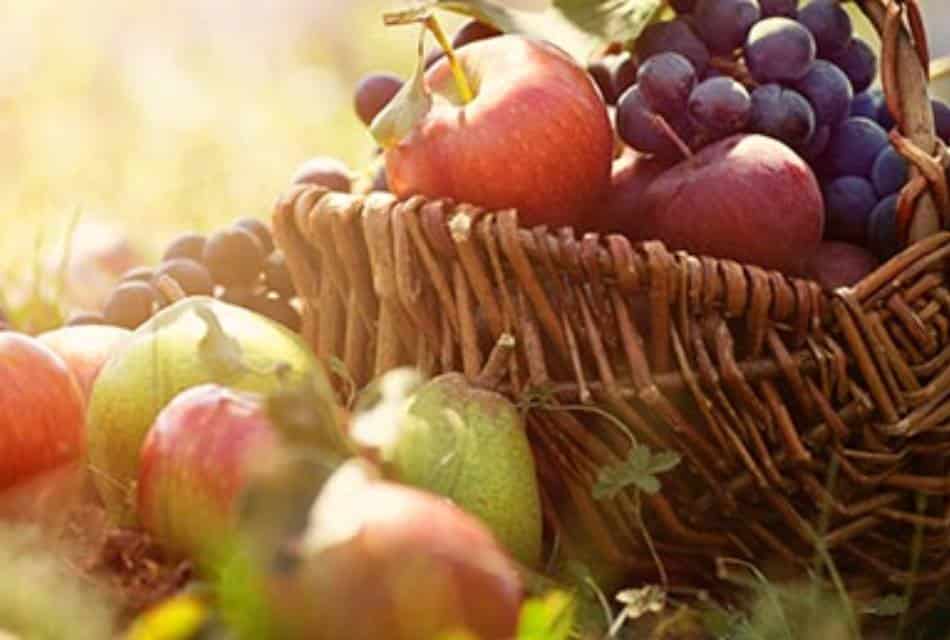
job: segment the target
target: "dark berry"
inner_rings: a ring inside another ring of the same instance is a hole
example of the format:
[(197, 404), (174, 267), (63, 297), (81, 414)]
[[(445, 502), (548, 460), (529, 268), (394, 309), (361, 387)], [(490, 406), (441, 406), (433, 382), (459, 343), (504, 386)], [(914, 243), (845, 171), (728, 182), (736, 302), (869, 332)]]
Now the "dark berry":
[(176, 258), (185, 258), (198, 261), (202, 260), (205, 242), (205, 236), (196, 233), (190, 232), (181, 235), (176, 238), (169, 244), (162, 257), (163, 260), (168, 260)]
[(154, 279), (154, 271), (152, 268), (144, 266), (140, 266), (131, 269), (122, 274), (120, 278), (120, 282), (128, 282), (137, 281), (149, 283)]
[(213, 294), (214, 284), (207, 268), (202, 264), (188, 258), (178, 258), (162, 263), (157, 269), (155, 275), (156, 282), (161, 276), (167, 276), (176, 281), (186, 295), (204, 295), (209, 296)]
[(259, 241), (252, 233), (242, 228), (233, 227), (214, 232), (207, 240), (204, 252), (203, 261), (210, 271), (214, 282), (225, 286), (236, 285), (249, 285), (255, 283), (261, 273), (265, 256)]
[(99, 325), (108, 324), (103, 314), (96, 312), (78, 312), (71, 315), (65, 323), (68, 326), (95, 325)]
[(471, 20), (463, 25), (455, 34), (452, 41), (452, 46), (457, 49), (474, 42), (499, 36), (503, 33), (492, 26), (477, 20)]
[(159, 298), (157, 291), (149, 284), (142, 282), (133, 281), (120, 284), (111, 294), (107, 300), (103, 311), (103, 315), (107, 323), (134, 330), (150, 318), (158, 304)]
[(378, 114), (384, 109), (400, 90), (404, 84), (402, 79), (392, 73), (373, 73), (360, 80), (354, 94), (354, 108), (359, 118), (366, 126), (370, 126)]
[(292, 180), (292, 184), (310, 184), (327, 188), (333, 191), (348, 193), (352, 187), (349, 171), (345, 164), (334, 158), (323, 156), (318, 156), (307, 161), (298, 168)]
[(269, 289), (277, 293), (284, 298), (293, 298), (296, 294), (294, 287), (283, 253), (279, 252), (275, 252), (268, 257), (265, 263), (264, 271), (265, 275), (265, 280)]
[(274, 249), (274, 243), (270, 227), (259, 219), (251, 217), (238, 219), (234, 224), (238, 227), (242, 228), (253, 233), (260, 243), (265, 254), (269, 255)]
[(261, 314), (283, 325), (292, 331), (299, 332), (301, 325), (301, 318), (297, 310), (286, 301), (282, 299), (265, 296), (259, 296), (254, 298), (250, 306), (251, 310)]

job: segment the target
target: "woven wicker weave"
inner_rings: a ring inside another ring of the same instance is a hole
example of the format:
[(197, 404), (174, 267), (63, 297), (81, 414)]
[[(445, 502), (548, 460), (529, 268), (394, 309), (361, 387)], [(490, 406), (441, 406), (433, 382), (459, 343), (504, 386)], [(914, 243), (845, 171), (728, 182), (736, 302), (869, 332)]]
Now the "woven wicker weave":
[[(934, 583), (950, 578), (950, 487), (946, 462), (950, 449), (950, 233), (938, 232), (947, 209), (945, 148), (935, 139), (926, 94), (926, 45), (915, 3), (868, 1), (861, 6), (883, 34), (885, 88), (901, 127), (891, 137), (915, 166), (901, 205), (914, 244), (853, 288), (827, 293), (815, 284), (733, 262), (670, 252), (657, 242), (634, 245), (620, 236), (576, 238), (571, 229), (521, 229), (514, 211), (486, 212), (470, 206), (414, 198), (401, 202), (386, 194), (355, 196), (296, 186), (280, 199), (274, 213), (275, 232), (305, 306), (304, 335), (323, 359), (338, 358), (358, 386), (398, 365), (413, 364), (430, 373), (456, 370), (532, 405), (526, 421), (538, 461), (550, 531), (592, 540), (600, 554), (618, 567), (647, 576), (658, 572), (640, 525), (644, 521), (670, 579), (708, 577), (714, 558), (730, 556), (761, 563), (775, 557), (792, 564), (809, 563), (820, 536), (846, 578), (887, 584)], [(631, 443), (618, 421), (642, 444), (681, 452), (685, 463), (663, 478), (663, 490), (653, 497), (628, 492), (604, 501), (591, 496), (599, 469), (626, 459)], [(915, 536), (920, 545), (920, 570), (910, 572)]]

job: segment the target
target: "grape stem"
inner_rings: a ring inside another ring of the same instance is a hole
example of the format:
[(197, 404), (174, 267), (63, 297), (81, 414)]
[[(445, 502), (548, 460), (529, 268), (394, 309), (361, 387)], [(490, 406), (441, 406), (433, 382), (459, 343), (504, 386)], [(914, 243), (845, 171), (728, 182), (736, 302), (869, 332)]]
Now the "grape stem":
[(692, 158), (694, 154), (689, 147), (663, 116), (656, 114), (652, 116), (654, 124), (673, 142), (685, 158)]

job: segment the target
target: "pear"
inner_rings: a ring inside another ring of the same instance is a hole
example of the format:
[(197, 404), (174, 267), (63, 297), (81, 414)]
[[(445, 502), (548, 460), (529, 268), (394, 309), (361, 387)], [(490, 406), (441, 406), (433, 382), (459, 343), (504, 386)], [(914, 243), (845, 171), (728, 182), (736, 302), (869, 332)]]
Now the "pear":
[[(459, 507), (480, 519), (516, 560), (530, 568), (540, 562), (542, 539), (542, 513), (534, 460), (521, 415), (516, 407), (502, 394), (472, 386), (462, 374), (454, 373), (444, 374), (420, 385), (404, 370), (396, 370), (382, 377), (373, 392), (382, 395), (375, 408), (368, 409), (354, 422), (352, 435), (359, 441), (369, 443), (377, 449), (388, 476), (397, 481), (449, 498)], [(407, 392), (411, 395), (399, 399), (398, 394)]]

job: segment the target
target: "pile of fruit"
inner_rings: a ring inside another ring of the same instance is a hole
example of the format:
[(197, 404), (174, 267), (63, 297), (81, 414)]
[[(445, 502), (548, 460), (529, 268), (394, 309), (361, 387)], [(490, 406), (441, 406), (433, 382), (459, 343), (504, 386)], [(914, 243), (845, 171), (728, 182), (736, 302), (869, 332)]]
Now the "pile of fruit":
[[(676, 17), (649, 25), (629, 48), (615, 43), (587, 67), (615, 123), (617, 145), (608, 143), (606, 117), (581, 76), (554, 50), (541, 43), (512, 38), (473, 21), (455, 37), (458, 65), (440, 51), (427, 57), (425, 83), (435, 100), (397, 140), (386, 139), (388, 118), (375, 119), (406, 86), (393, 74), (370, 74), (356, 89), (356, 110), (362, 121), (371, 127), (385, 150), (385, 168), (373, 183), (376, 189), (384, 179), (398, 197), (420, 194), (472, 202), (491, 208), (518, 207), (523, 224), (571, 225), (581, 230), (622, 233), (634, 240), (661, 239), (671, 247), (813, 277), (830, 288), (852, 284), (898, 250), (897, 195), (907, 180), (908, 163), (889, 142), (888, 131), (895, 126), (880, 89), (871, 87), (878, 75), (876, 55), (870, 45), (855, 34), (850, 16), (836, 0), (815, 0), (800, 8), (793, 0), (683, 0), (671, 3)], [(950, 108), (938, 101), (932, 102), (938, 136), (950, 141)], [(467, 102), (456, 82), (467, 73), (477, 90)], [(413, 103), (404, 91), (394, 112), (405, 117)], [(608, 159), (617, 156), (609, 183)]]
[[(0, 496), (17, 494), (15, 518), (38, 515), (22, 506), (50, 492), (49, 474), (74, 467), (95, 492), (67, 491), (73, 500), (100, 506), (113, 526), (153, 536), (172, 557), (192, 560), (213, 589), (172, 602), (172, 612), (191, 611), (193, 625), (177, 635), (153, 635), (172, 614), (153, 611), (132, 625), (130, 639), (196, 637), (362, 639), (567, 638), (576, 612), (575, 631), (615, 637), (627, 619), (663, 609), (664, 599), (650, 590), (627, 591), (616, 619), (590, 574), (577, 580), (576, 561), (602, 561), (545, 534), (540, 485), (520, 406), (456, 373), (426, 381), (413, 371), (395, 370), (341, 402), (322, 366), (300, 336), (300, 301), (268, 225), (245, 217), (206, 236), (187, 232), (170, 243), (156, 268), (138, 267), (122, 276), (100, 312), (79, 312), (65, 327), (34, 338), (5, 328), (0, 336)], [(829, 288), (853, 284), (898, 250), (896, 196), (908, 179), (908, 165), (887, 136), (894, 123), (874, 82), (878, 65), (870, 45), (855, 36), (848, 13), (833, 0), (814, 0), (799, 9), (796, 0), (671, 0), (672, 18), (649, 25), (634, 43), (611, 45), (585, 67), (553, 44), (469, 21), (450, 42), (429, 14), (408, 17), (436, 35), (442, 49), (420, 59), (409, 82), (383, 72), (365, 77), (356, 88), (355, 111), (380, 144), (379, 158), (362, 179), (334, 159), (319, 157), (304, 163), (290, 181), (340, 192), (379, 190), (473, 203), (489, 209), (517, 208), (522, 223), (621, 233), (633, 240), (662, 240), (670, 247), (815, 278)], [(526, 600), (534, 594), (593, 584), (594, 615), (555, 599)], [(679, 457), (645, 451), (647, 473), (636, 481), (655, 493)], [(933, 102), (939, 136), (950, 143), (950, 107)], [(701, 633), (691, 617), (685, 633)], [(29, 621), (10, 631), (28, 634)]]
[[(66, 322), (71, 325), (110, 325), (134, 330), (179, 296), (211, 296), (257, 312), (282, 324), (293, 331), (299, 331), (301, 319), (296, 303), (296, 294), (282, 252), (275, 247), (270, 228), (257, 218), (241, 218), (228, 228), (218, 230), (207, 236), (192, 232), (181, 234), (170, 243), (163, 253), (161, 263), (155, 267), (136, 267), (123, 274), (113, 291), (109, 295), (101, 312), (78, 312)], [(165, 277), (178, 284), (175, 292), (163, 291), (159, 283)]]

